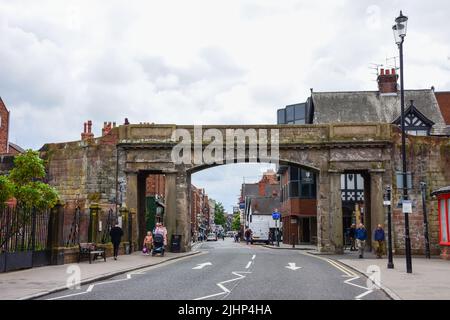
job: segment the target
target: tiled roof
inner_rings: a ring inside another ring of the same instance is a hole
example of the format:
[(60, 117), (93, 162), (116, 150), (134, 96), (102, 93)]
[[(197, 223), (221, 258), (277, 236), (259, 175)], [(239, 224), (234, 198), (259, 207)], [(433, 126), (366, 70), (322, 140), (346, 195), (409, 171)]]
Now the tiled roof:
[[(400, 94), (386, 95), (382, 95), (377, 91), (356, 91), (354, 92), (313, 92), (312, 97), (314, 105), (314, 115), (313, 124), (344, 122), (380, 122), (391, 123), (400, 116)], [(414, 105), (422, 114), (435, 123), (430, 133), (440, 135), (448, 133), (445, 122), (438, 105), (434, 92), (430, 89), (423, 90), (405, 90), (405, 110), (410, 104), (410, 100), (414, 100)]]

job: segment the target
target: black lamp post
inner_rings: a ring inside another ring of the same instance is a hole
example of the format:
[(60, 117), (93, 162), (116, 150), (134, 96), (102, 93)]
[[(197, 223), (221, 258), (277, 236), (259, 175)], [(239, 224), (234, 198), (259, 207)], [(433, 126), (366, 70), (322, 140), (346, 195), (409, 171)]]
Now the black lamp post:
[(390, 186), (387, 186), (386, 189), (385, 205), (387, 206), (388, 214), (388, 263), (387, 268), (389, 269), (393, 269), (394, 267), (393, 259), (392, 244), (392, 227), (391, 200), (391, 190)]
[[(404, 98), (403, 54), (403, 45), (404, 39), (406, 35), (407, 25), (408, 18), (402, 14), (402, 11), (400, 11), (400, 15), (395, 19), (395, 24), (393, 27), (394, 35), (397, 46), (398, 44), (400, 55), (400, 77), (401, 111), (401, 120), (402, 142), (402, 165), (403, 187), (403, 201), (408, 200), (407, 179), (407, 173), (406, 168), (407, 164), (406, 159), (406, 150), (405, 131)], [(410, 238), (409, 233), (409, 220), (408, 213), (405, 212), (405, 244), (406, 266), (407, 273), (412, 273), (411, 248)]]

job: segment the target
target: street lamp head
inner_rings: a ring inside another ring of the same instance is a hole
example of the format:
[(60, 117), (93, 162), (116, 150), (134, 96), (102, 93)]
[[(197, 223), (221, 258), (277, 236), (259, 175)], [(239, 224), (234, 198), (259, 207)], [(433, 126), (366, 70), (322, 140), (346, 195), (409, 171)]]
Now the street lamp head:
[(403, 42), (406, 35), (408, 17), (403, 15), (402, 11), (400, 11), (400, 15), (395, 19), (395, 24), (392, 28), (394, 33), (395, 43), (399, 44)]

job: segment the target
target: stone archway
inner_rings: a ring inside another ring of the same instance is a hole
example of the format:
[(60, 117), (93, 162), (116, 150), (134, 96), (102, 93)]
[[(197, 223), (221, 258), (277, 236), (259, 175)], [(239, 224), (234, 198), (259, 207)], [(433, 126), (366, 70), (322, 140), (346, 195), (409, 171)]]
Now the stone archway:
[[(209, 129), (226, 137), (230, 130), (254, 133), (271, 147), (273, 146), (272, 136), (277, 136), (277, 160), (315, 169), (318, 173), (317, 211), (318, 249), (322, 252), (332, 252), (339, 253), (343, 252), (342, 213), (340, 186), (340, 175), (347, 170), (359, 170), (368, 172), (370, 176), (370, 203), (372, 224), (385, 222), (382, 204), (382, 189), (383, 181), (390, 182), (390, 171), (384, 170), (390, 166), (388, 159), (391, 149), (391, 128), (388, 124), (370, 123), (372, 124), (300, 125), (228, 126), (208, 126), (204, 127), (165, 125), (128, 125), (119, 127), (118, 162), (118, 177), (127, 182), (125, 196), (127, 207), (132, 209), (138, 207), (138, 173), (145, 170), (156, 170), (166, 175), (166, 210), (165, 221), (169, 235), (182, 234), (182, 251), (190, 250), (189, 201), (188, 193), (191, 173), (213, 165), (223, 164), (224, 160), (235, 162), (244, 159), (239, 155), (233, 139), (233, 146), (229, 149), (230, 145), (223, 146), (222, 163), (211, 163), (207, 165), (196, 162), (196, 152), (204, 152), (214, 139), (204, 139)], [(190, 162), (176, 164), (172, 158), (172, 151), (180, 143), (172, 134), (177, 130), (182, 130), (186, 136), (192, 139), (189, 145)], [(245, 160), (258, 162), (263, 159), (250, 158), (251, 146), (247, 135), (242, 141), (244, 148)], [(272, 154), (263, 160), (273, 160)], [(228, 156), (227, 151), (231, 149), (233, 156)]]

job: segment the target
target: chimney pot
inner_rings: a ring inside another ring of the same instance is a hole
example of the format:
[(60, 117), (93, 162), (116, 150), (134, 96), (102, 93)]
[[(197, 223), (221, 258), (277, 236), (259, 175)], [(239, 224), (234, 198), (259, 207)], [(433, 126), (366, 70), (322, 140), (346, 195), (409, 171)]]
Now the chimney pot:
[(391, 70), (391, 74), (394, 75), (396, 74), (395, 68), (392, 68)]
[(383, 68), (381, 68), (380, 71), (380, 75), (384, 75), (385, 73)]
[(386, 68), (385, 73), (386, 75), (390, 75), (390, 71), (387, 69)]

